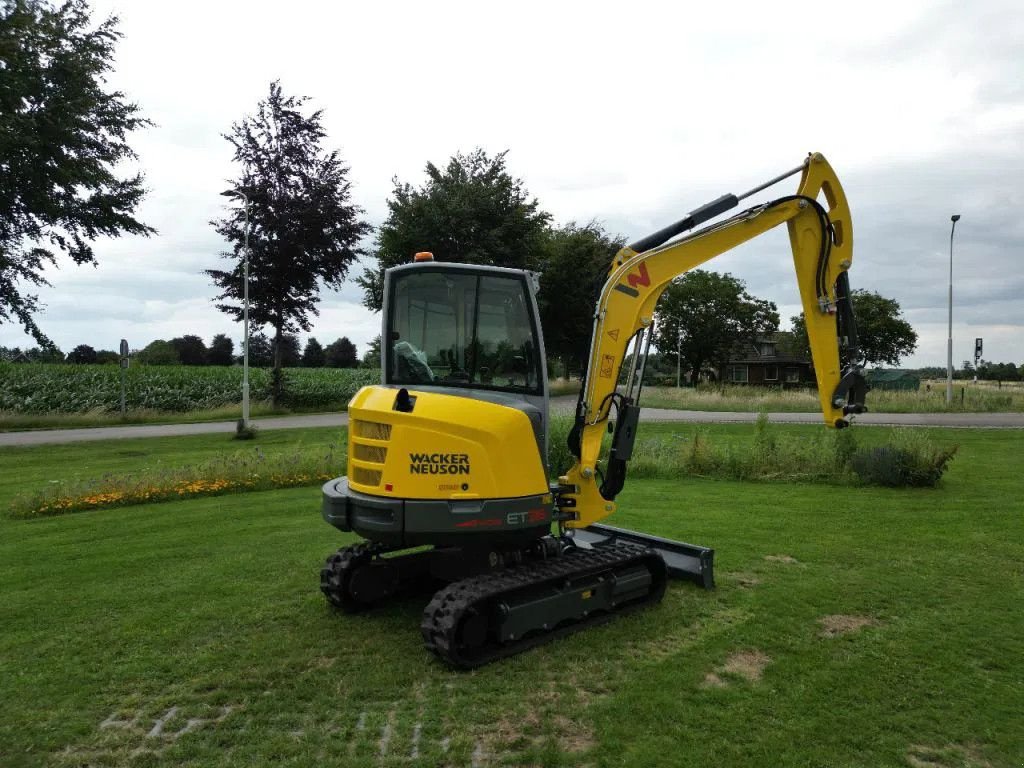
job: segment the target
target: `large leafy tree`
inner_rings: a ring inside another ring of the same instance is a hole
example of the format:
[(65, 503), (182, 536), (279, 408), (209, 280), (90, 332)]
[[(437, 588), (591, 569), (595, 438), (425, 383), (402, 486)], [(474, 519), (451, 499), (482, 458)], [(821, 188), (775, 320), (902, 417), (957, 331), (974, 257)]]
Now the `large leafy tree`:
[(113, 16), (93, 28), (86, 0), (69, 0), (56, 7), (38, 0), (0, 0), (0, 322), (16, 321), (42, 346), (53, 347), (33, 318), (39, 307), (37, 296), (24, 290), (24, 286), (48, 285), (43, 270), (57, 263), (58, 254), (67, 254), (76, 264), (97, 263), (92, 244), (98, 237), (126, 234), (148, 235), (156, 232), (133, 216), (145, 192), (141, 172), (120, 176), (114, 171), (120, 162), (136, 158), (126, 139), (131, 131), (149, 124), (123, 93), (106, 88), (106, 75), (112, 68), (118, 20)]
[(91, 364), (97, 362), (97, 351), (92, 347), (86, 344), (82, 344), (75, 347), (67, 356), (67, 362), (75, 364)]
[(277, 345), (280, 351), (280, 357), (282, 366), (287, 367), (298, 367), (301, 362), (301, 345), (298, 337), (294, 334), (284, 334)]
[(325, 363), (325, 355), (323, 347), (316, 338), (310, 337), (307, 342), (303, 351), (301, 361), (301, 366), (309, 368), (317, 368), (324, 367)]
[[(311, 318), (317, 315), (320, 283), (338, 289), (360, 251), (359, 240), (370, 231), (370, 225), (361, 219), (362, 209), (351, 202), (351, 183), (338, 151), (325, 149), (321, 110), (304, 115), (305, 97), (285, 96), (279, 82), (272, 82), (267, 97), (259, 103), (255, 115), (242, 118), (225, 137), (234, 148), (234, 159), (242, 168), (233, 186), (248, 197), (250, 205), (250, 313), (254, 327), (271, 326), (274, 332), (274, 403), (280, 402), (284, 335), (311, 330)], [(218, 308), (239, 320), (242, 315), (245, 210), (239, 205), (224, 218), (212, 223), (233, 248), (223, 256), (233, 262), (230, 270), (206, 270), (221, 291)]]
[(138, 352), (135, 356), (136, 361), (141, 364), (150, 365), (179, 365), (180, 361), (177, 350), (171, 342), (164, 340), (155, 340)]
[(228, 366), (233, 363), (234, 351), (234, 342), (225, 334), (217, 334), (212, 339), (207, 352), (207, 363), (211, 365), (222, 366)]
[[(918, 337), (911, 325), (903, 318), (900, 306), (897, 301), (863, 289), (855, 289), (851, 294), (858, 335), (859, 346), (865, 365), (898, 365), (900, 358), (911, 353), (916, 349)], [(808, 349), (809, 345), (803, 312), (791, 318), (794, 333), (802, 349)]]
[(519, 268), (532, 266), (544, 238), (549, 215), (540, 210), (538, 200), (530, 198), (521, 180), (513, 177), (506, 168), (506, 152), (491, 156), (479, 148), (467, 154), (455, 154), (443, 169), (429, 162), (425, 169), (427, 180), (419, 188), (395, 179), (388, 218), (378, 230), (375, 253), (378, 266), (366, 269), (357, 282), (364, 288), (364, 304), (376, 312), (382, 307), (383, 269), (409, 262), (417, 251), (432, 251), (438, 260)]
[(679, 277), (665, 290), (657, 306), (656, 346), (664, 354), (672, 355), (678, 348), (683, 369), (690, 372), (691, 381), (695, 382), (704, 366), (708, 364), (720, 369), (725, 364), (736, 347), (778, 330), (779, 320), (776, 304), (748, 294), (744, 282), (731, 275), (702, 270), (694, 270)]
[(208, 351), (202, 339), (196, 335), (185, 335), (185, 336), (174, 338), (170, 342), (177, 352), (181, 364), (192, 366), (199, 366), (207, 364)]
[(541, 285), (538, 297), (546, 350), (549, 357), (559, 359), (564, 370), (581, 370), (585, 365), (591, 338), (595, 302), (614, 255), (625, 244), (623, 239), (606, 233), (597, 223), (592, 223), (582, 226), (571, 223), (561, 228), (550, 230), (545, 237), (537, 266), (541, 271)]
[(382, 364), (381, 345), (381, 336), (377, 335), (368, 345), (368, 347), (361, 360), (360, 367), (371, 369), (380, 369)]
[(354, 344), (346, 337), (341, 337), (327, 346), (324, 351), (325, 363), (327, 367), (336, 368), (352, 368), (357, 366), (358, 360), (357, 350)]
[(250, 366), (264, 368), (272, 366), (274, 361), (274, 355), (273, 346), (270, 340), (262, 332), (250, 333), (249, 346), (249, 362)]

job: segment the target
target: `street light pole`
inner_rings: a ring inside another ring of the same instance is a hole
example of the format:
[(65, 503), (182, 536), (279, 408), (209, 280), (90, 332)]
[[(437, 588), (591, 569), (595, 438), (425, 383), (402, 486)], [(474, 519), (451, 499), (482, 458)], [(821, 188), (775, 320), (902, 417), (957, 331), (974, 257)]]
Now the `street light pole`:
[(249, 210), (250, 204), (246, 194), (238, 190), (226, 190), (220, 194), (229, 197), (239, 197), (243, 199), (245, 220), (244, 235), (244, 257), (243, 268), (244, 272), (243, 305), (243, 373), (242, 396), (242, 420), (244, 429), (248, 429), (250, 418), (249, 383)]
[(950, 239), (950, 256), (948, 302), (948, 328), (947, 351), (947, 375), (946, 398), (947, 407), (951, 407), (953, 396), (953, 365), (952, 328), (953, 264), (953, 238), (957, 221), (961, 218), (960, 215), (952, 215), (951, 218), (952, 225)]

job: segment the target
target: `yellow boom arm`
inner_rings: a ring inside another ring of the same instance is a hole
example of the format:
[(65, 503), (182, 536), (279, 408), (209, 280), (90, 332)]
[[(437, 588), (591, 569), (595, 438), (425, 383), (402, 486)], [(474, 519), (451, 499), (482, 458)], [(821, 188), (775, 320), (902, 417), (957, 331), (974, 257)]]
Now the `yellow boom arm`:
[[(739, 197), (728, 195), (702, 207), (680, 222), (617, 252), (597, 305), (588, 364), (570, 442), (578, 461), (561, 481), (561, 497), (575, 513), (568, 527), (586, 527), (615, 511), (614, 499), (625, 478), (625, 462), (630, 458), (639, 409), (632, 401), (632, 387), (642, 379), (642, 366), (653, 329), (654, 314), (658, 299), (674, 278), (786, 222), (788, 228), (824, 421), (828, 426), (846, 427), (846, 415), (862, 412), (865, 387), (857, 359), (856, 339), (846, 274), (852, 262), (852, 231), (848, 204), (835, 173), (822, 155), (813, 154), (797, 169), (768, 183), (801, 172), (797, 194), (755, 207), (663, 246), (664, 241), (736, 205), (740, 199), (763, 189), (767, 184)], [(597, 483), (599, 453), (613, 405), (616, 409), (616, 431), (602, 485)], [(617, 381), (631, 341), (636, 340), (626, 395), (617, 394)], [(824, 196), (827, 209), (818, 202), (819, 193)]]

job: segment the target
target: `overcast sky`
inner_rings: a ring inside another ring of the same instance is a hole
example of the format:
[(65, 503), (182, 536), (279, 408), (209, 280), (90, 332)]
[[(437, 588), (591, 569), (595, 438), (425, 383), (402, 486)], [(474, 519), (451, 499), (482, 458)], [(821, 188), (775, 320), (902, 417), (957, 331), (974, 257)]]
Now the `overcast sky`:
[[(897, 299), (920, 336), (919, 349), (904, 365), (945, 365), (950, 214), (963, 214), (956, 233), (954, 273), (954, 364), (972, 356), (974, 337), (985, 337), (985, 359), (1024, 363), (1024, 17), (1019, 0), (958, 2), (758, 3), (390, 3), (148, 2), (94, 2), (97, 15), (117, 14), (123, 36), (112, 81), (157, 125), (133, 136), (150, 191), (138, 214), (160, 235), (99, 242), (97, 269), (63, 262), (50, 276), (39, 324), (65, 352), (81, 343), (114, 350), (122, 336), (136, 349), (157, 338), (225, 332), (237, 341), (242, 330), (213, 307), (214, 289), (201, 270), (217, 265), (223, 244), (208, 224), (226, 203), (218, 194), (236, 173), (224, 132), (265, 97), (269, 81), (280, 78), (286, 93), (310, 96), (323, 113), (330, 141), (351, 168), (354, 198), (375, 225), (384, 219), (392, 177), (418, 184), (425, 164), (480, 145), (491, 153), (509, 149), (508, 165), (558, 223), (595, 220), (634, 240), (723, 192), (740, 192), (798, 163), (811, 149), (826, 154), (840, 176), (852, 208), (855, 244), (851, 283)], [(776, 301), (784, 320), (800, 310), (784, 227), (708, 264), (743, 278), (753, 294)], [(340, 292), (325, 291), (313, 334), (324, 343), (346, 334), (362, 349), (379, 331), (379, 316), (362, 309), (359, 288), (350, 280)], [(31, 344), (18, 327), (0, 325), (0, 345)], [(794, 191), (793, 179), (765, 194), (765, 199)]]

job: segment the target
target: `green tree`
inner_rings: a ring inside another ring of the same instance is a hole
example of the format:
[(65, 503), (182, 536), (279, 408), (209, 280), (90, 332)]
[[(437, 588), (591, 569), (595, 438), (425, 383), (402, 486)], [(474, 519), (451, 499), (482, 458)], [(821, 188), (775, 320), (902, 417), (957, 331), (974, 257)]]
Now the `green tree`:
[(136, 361), (142, 364), (151, 365), (179, 365), (180, 361), (177, 350), (172, 343), (165, 340), (155, 340), (138, 352), (135, 356)]
[(53, 347), (34, 319), (39, 299), (21, 287), (49, 285), (43, 273), (64, 252), (77, 264), (96, 263), (91, 243), (97, 238), (133, 234), (148, 236), (155, 232), (132, 215), (144, 196), (142, 173), (120, 177), (114, 171), (119, 162), (136, 158), (126, 139), (129, 132), (149, 124), (123, 93), (108, 89), (106, 81), (112, 66), (115, 45), (120, 36), (117, 17), (110, 17), (92, 29), (86, 0), (70, 0), (55, 6), (34, 0), (6, 0), (0, 4), (0, 322), (16, 321), (43, 347)]
[(386, 268), (409, 262), (417, 251), (433, 251), (437, 260), (518, 268), (531, 267), (544, 238), (549, 215), (540, 210), (538, 200), (530, 198), (521, 181), (507, 171), (505, 161), (507, 151), (491, 157), (479, 148), (467, 154), (455, 154), (443, 170), (428, 162), (425, 169), (427, 181), (418, 188), (395, 179), (392, 195), (388, 202), (389, 215), (378, 231), (375, 252), (377, 268), (367, 269), (357, 281), (364, 290), (364, 303), (370, 310), (379, 311), (382, 303), (383, 273)]
[(82, 344), (75, 347), (67, 356), (67, 362), (75, 364), (93, 364), (97, 362), (97, 354), (94, 348), (86, 344)]
[[(281, 398), (282, 336), (311, 329), (311, 317), (317, 315), (320, 283), (338, 289), (361, 250), (358, 241), (372, 229), (360, 217), (362, 209), (350, 202), (349, 169), (342, 163), (339, 153), (322, 148), (325, 138), (321, 111), (303, 114), (306, 98), (283, 95), (279, 82), (272, 82), (266, 99), (260, 102), (255, 115), (245, 117), (224, 136), (234, 146), (234, 159), (243, 168), (233, 187), (248, 196), (250, 207), (250, 315), (255, 327), (270, 326), (275, 331), (273, 400), (276, 405)], [(234, 262), (232, 269), (205, 271), (222, 291), (218, 308), (239, 320), (242, 315), (243, 270), (245, 229), (244, 209), (237, 207), (227, 217), (214, 222), (215, 229), (233, 245), (232, 251), (223, 255)]]
[(205, 365), (207, 362), (208, 351), (204, 343), (200, 337), (195, 335), (187, 335), (172, 339), (170, 342), (177, 352), (180, 363), (184, 365), (195, 366)]
[(111, 350), (97, 350), (95, 362), (99, 364), (119, 364), (121, 358), (118, 352)]
[(369, 343), (368, 348), (361, 360), (359, 367), (373, 369), (380, 369), (382, 364), (381, 345), (381, 337), (379, 334)]
[(211, 343), (207, 351), (207, 361), (208, 365), (227, 366), (231, 365), (233, 361), (234, 345), (232, 340), (226, 334), (217, 334), (212, 338)]
[(549, 230), (544, 240), (537, 266), (541, 271), (540, 288), (538, 299), (547, 355), (561, 361), (563, 370), (582, 370), (585, 366), (592, 333), (594, 306), (614, 255), (625, 243), (623, 238), (609, 235), (597, 224), (592, 222), (584, 226), (571, 223), (561, 228)]
[(14, 362), (32, 362), (57, 363), (64, 362), (64, 354), (57, 347), (44, 348), (34, 347), (22, 351), (19, 347), (7, 348), (0, 346), (0, 360), (4, 360)]
[(664, 292), (657, 305), (655, 344), (663, 354), (672, 355), (679, 348), (682, 368), (690, 374), (691, 382), (695, 383), (704, 366), (708, 363), (721, 370), (737, 346), (753, 342), (761, 336), (778, 330), (779, 318), (776, 305), (772, 302), (757, 298), (748, 293), (744, 282), (731, 275), (702, 270), (693, 270), (674, 280)]
[(299, 339), (295, 334), (284, 334), (278, 339), (274, 341), (275, 345), (280, 345), (280, 352), (279, 357), (282, 367), (296, 367), (300, 365), (301, 359), (301, 351)]
[[(851, 292), (852, 304), (856, 321), (860, 352), (866, 366), (892, 365), (897, 366), (901, 357), (913, 353), (917, 345), (918, 336), (910, 324), (903, 318), (900, 306), (897, 301), (863, 289), (856, 289)], [(809, 346), (803, 312), (791, 318), (794, 333), (802, 349), (808, 350)]]
[(261, 332), (250, 333), (249, 344), (249, 362), (250, 366), (263, 368), (270, 367), (274, 364), (274, 353), (272, 345), (269, 339)]
[(314, 337), (310, 337), (307, 342), (302, 355), (301, 366), (309, 368), (319, 368), (325, 366), (325, 353), (323, 347)]
[(325, 365), (332, 368), (352, 368), (357, 366), (358, 362), (357, 350), (354, 344), (346, 337), (341, 337), (327, 346), (324, 351)]

